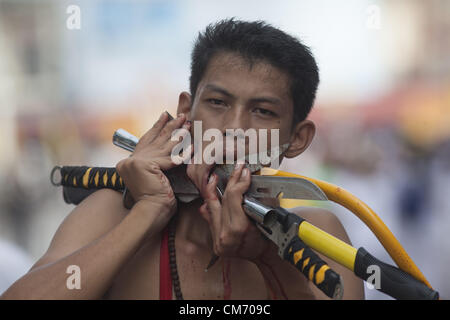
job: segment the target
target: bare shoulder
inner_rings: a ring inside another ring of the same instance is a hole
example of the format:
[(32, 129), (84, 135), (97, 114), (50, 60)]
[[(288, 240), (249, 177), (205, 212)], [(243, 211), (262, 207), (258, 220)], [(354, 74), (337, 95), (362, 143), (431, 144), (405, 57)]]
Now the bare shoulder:
[(31, 269), (35, 269), (39, 266), (50, 263), (70, 254), (97, 239), (109, 231), (122, 221), (129, 211), (123, 207), (121, 194), (115, 191), (107, 189), (102, 189), (93, 193), (85, 199), (69, 213), (58, 228), (53, 238), (47, 251), (44, 255)]
[(350, 240), (344, 227), (341, 222), (335, 214), (328, 210), (322, 208), (314, 207), (308, 207), (296, 207), (288, 210), (295, 214), (304, 219), (315, 226), (329, 233), (343, 241), (349, 244), (351, 244)]

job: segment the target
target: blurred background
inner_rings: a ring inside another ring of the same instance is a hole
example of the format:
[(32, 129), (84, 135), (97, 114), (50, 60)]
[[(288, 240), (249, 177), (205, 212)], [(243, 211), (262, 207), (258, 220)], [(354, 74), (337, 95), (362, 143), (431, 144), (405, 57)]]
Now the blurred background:
[[(175, 115), (179, 92), (188, 90), (190, 52), (196, 36), (209, 23), (229, 17), (252, 20), (264, 20), (301, 39), (313, 51), (320, 69), (321, 81), (315, 106), (310, 118), (317, 123), (317, 135), (310, 149), (295, 159), (283, 162), (281, 169), (332, 182), (350, 191), (370, 206), (383, 220), (396, 236), (442, 298), (450, 298), (450, 282), (446, 273), (450, 260), (450, 196), (450, 0), (429, 0), (264, 1), (158, 1), (80, 0), (64, 1), (0, 0), (0, 224), (0, 293), (25, 273), (46, 250), (54, 233), (73, 207), (64, 203), (61, 189), (50, 185), (49, 174), (54, 165), (113, 166), (128, 154), (112, 145), (111, 138), (116, 128), (123, 128), (139, 137), (153, 124), (164, 109)], [(347, 210), (335, 204), (326, 205), (340, 217), (355, 247), (363, 246), (382, 261), (393, 262), (368, 228)], [(367, 299), (385, 299), (389, 297), (366, 288)]]

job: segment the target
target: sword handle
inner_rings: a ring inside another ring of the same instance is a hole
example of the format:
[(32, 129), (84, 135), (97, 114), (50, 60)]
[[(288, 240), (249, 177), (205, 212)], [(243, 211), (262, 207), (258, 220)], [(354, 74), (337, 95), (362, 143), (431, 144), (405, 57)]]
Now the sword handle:
[(344, 287), (343, 286), (340, 275), (330, 268), (327, 263), (323, 260), (309, 247), (302, 241), (298, 237), (294, 237), (287, 247), (284, 253), (284, 259), (288, 261), (292, 264), (312, 282), (325, 294), (330, 298), (339, 300), (342, 299)]
[[(112, 140), (114, 145), (131, 152), (134, 152), (135, 148), (139, 141), (139, 138), (138, 138), (130, 133), (123, 129), (119, 129), (114, 132)], [(175, 119), (166, 111), (170, 120)]]
[(114, 132), (113, 137), (113, 144), (121, 148), (131, 152), (134, 152), (136, 146), (139, 140), (139, 139), (125, 130), (123, 129), (119, 129)]

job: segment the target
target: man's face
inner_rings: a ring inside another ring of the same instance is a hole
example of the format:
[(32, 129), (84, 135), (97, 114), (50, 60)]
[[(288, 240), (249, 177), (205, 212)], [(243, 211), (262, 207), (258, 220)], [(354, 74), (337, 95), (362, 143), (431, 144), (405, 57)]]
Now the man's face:
[[(290, 141), (293, 113), (293, 104), (290, 92), (288, 76), (276, 68), (265, 62), (256, 62), (250, 67), (249, 63), (237, 54), (224, 53), (215, 56), (210, 62), (206, 71), (197, 88), (197, 92), (189, 115), (190, 121), (202, 121), (203, 132), (208, 129), (215, 128), (224, 133), (226, 129), (241, 129), (246, 130), (250, 128), (257, 129), (267, 129), (267, 147), (272, 149), (270, 131), (272, 129), (279, 129), (279, 145), (285, 144)], [(248, 153), (248, 144), (246, 150)]]

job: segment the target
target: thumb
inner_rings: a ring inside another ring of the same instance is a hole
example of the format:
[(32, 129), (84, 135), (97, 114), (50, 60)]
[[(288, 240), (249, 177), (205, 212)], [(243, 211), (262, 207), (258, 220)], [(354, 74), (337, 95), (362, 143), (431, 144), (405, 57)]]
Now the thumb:
[(208, 217), (210, 220), (210, 225), (212, 225), (213, 230), (218, 234), (221, 228), (221, 219), (222, 207), (220, 202), (217, 196), (216, 189), (218, 179), (217, 174), (213, 173), (210, 178), (205, 189), (204, 196), (205, 205), (208, 212)]
[(209, 224), (210, 222), (210, 214), (207, 208), (207, 204), (205, 203), (201, 205), (199, 209), (199, 212), (203, 219), (205, 219)]

